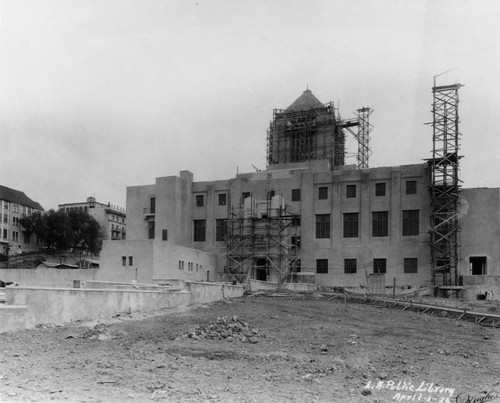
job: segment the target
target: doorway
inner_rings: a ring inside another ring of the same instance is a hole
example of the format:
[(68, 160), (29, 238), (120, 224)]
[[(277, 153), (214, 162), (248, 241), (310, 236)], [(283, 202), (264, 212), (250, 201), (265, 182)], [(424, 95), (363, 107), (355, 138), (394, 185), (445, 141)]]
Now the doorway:
[(263, 281), (267, 281), (267, 268), (266, 259), (264, 258), (259, 258), (261, 259), (256, 259), (255, 263), (255, 267), (256, 271), (255, 272), (256, 280)]

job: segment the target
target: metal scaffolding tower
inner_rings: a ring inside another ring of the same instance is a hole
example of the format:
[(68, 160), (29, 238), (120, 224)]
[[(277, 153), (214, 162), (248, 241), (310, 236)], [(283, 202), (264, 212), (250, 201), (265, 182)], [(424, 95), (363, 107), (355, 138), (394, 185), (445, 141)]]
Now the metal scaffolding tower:
[(354, 136), (358, 142), (358, 156), (357, 154), (358, 169), (365, 169), (369, 168), (369, 157), (372, 152), (369, 145), (370, 138), (370, 134), (373, 128), (373, 127), (369, 122), (369, 118), (373, 111), (370, 107), (362, 107), (356, 111), (356, 115), (359, 121), (359, 128), (358, 133)]
[(267, 165), (323, 159), (331, 159), (334, 166), (344, 165), (345, 151), (345, 136), (335, 114), (335, 109), (333, 103), (328, 103), (321, 106), (306, 110), (274, 109), (273, 114), (273, 119), (267, 132)]
[(433, 155), (429, 162), (431, 169), (431, 184), (430, 241), (432, 265), (432, 285), (458, 285), (458, 269), (459, 253), (458, 234), (460, 229), (458, 218), (458, 205), (460, 189), (459, 168), (459, 154), (460, 142), (458, 106), (459, 102), (458, 91), (462, 84), (437, 86), (434, 79), (433, 96)]
[(245, 283), (251, 278), (266, 280), (271, 276), (275, 281), (284, 282), (289, 275), (295, 274), (300, 267), (297, 251), (300, 247), (299, 216), (289, 213), (281, 201), (281, 196), (273, 196), (267, 191), (267, 201), (258, 202), (251, 197), (246, 198), (238, 208), (232, 206), (228, 222), (227, 245), (227, 273), (241, 283)]

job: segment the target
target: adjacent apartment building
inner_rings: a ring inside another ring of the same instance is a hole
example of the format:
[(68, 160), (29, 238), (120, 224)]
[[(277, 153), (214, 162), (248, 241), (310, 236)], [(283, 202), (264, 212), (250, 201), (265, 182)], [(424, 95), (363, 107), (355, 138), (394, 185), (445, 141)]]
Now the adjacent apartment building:
[(27, 232), (20, 223), (20, 219), (24, 216), (29, 215), (36, 211), (43, 212), (42, 206), (28, 197), (24, 192), (13, 189), (0, 185), (0, 253), (6, 255), (17, 254), (37, 248), (37, 242), (36, 235)]
[(87, 212), (98, 222), (102, 229), (104, 234), (104, 240), (124, 240), (126, 237), (126, 214), (124, 208), (113, 205), (110, 203), (105, 204), (96, 201), (95, 197), (88, 197), (86, 201), (84, 202), (61, 204), (58, 207), (60, 211), (70, 212), (71, 211), (82, 211)]

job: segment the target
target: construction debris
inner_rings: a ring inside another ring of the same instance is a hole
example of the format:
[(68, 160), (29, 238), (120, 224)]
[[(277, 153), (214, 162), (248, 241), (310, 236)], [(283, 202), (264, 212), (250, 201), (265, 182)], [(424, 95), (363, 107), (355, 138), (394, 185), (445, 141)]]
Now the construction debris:
[(223, 317), (218, 317), (216, 321), (211, 321), (206, 327), (200, 326), (196, 327), (193, 331), (183, 335), (182, 338), (203, 339), (221, 340), (246, 342), (254, 344), (258, 342), (258, 338), (262, 338), (267, 337), (265, 333), (260, 331), (243, 319), (236, 316), (229, 317), (225, 316)]

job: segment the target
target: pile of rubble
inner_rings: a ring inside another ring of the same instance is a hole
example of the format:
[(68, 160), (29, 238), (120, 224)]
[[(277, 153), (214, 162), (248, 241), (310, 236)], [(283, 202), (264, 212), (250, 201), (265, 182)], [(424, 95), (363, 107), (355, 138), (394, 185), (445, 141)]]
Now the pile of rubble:
[(193, 331), (183, 335), (183, 338), (202, 339), (224, 340), (246, 342), (254, 344), (258, 342), (258, 338), (262, 338), (266, 337), (265, 333), (259, 331), (249, 323), (241, 318), (234, 316), (231, 317), (226, 316), (222, 317), (218, 317), (216, 321), (211, 321), (206, 327), (200, 326), (196, 327)]

